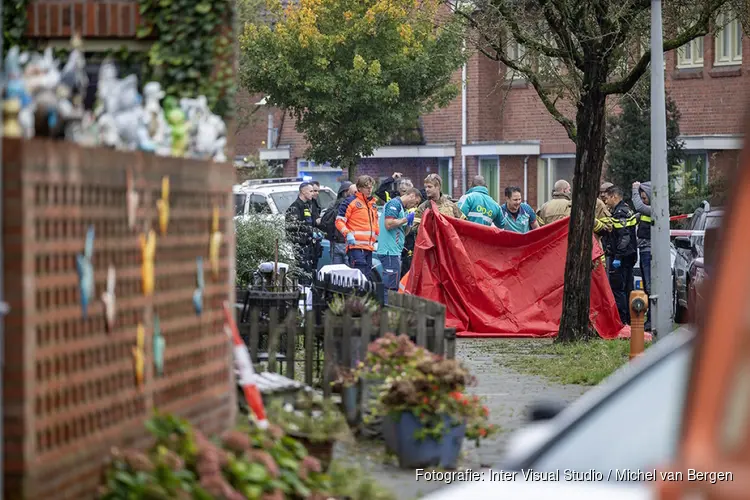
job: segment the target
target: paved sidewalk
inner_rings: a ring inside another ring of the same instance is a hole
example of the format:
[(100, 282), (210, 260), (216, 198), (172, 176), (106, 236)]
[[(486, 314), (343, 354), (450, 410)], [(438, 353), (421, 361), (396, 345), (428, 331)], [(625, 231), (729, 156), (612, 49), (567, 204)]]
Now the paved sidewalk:
[[(501, 431), (493, 440), (484, 441), (479, 449), (472, 443), (464, 444), (464, 455), (458, 467), (476, 469), (495, 464), (502, 455), (510, 435), (525, 423), (527, 406), (538, 399), (550, 399), (568, 402), (575, 400), (589, 388), (575, 385), (557, 385), (537, 376), (519, 374), (503, 366), (497, 360), (504, 355), (512, 355), (518, 349), (508, 349), (509, 343), (518, 342), (513, 339), (457, 339), (456, 357), (465, 363), (470, 370), (478, 379), (478, 385), (472, 388), (471, 393), (486, 397), (492, 423), (501, 427)], [(411, 500), (445, 486), (439, 483), (415, 482), (415, 470), (403, 470), (398, 468), (396, 463), (386, 463), (382, 442), (364, 443), (341, 444), (336, 451), (336, 457), (350, 461), (357, 461), (383, 484), (391, 489), (400, 500)]]

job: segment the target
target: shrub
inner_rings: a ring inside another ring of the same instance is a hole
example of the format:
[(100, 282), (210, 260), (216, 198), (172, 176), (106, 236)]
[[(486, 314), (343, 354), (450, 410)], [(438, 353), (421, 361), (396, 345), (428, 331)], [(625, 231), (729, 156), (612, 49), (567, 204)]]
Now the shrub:
[(276, 253), (276, 244), (278, 240), (278, 254), (279, 262), (289, 264), (291, 273), (295, 265), (295, 260), (293, 248), (286, 238), (283, 218), (265, 214), (253, 214), (237, 219), (235, 223), (236, 239), (236, 283), (238, 287), (244, 287), (251, 283), (254, 274), (261, 263), (274, 261)]

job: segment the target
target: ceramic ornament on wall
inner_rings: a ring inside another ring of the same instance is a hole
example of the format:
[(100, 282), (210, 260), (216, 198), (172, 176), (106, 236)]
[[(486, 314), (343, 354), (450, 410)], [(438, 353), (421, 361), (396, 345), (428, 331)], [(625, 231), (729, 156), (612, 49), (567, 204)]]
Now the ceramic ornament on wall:
[(157, 206), (160, 230), (162, 236), (166, 235), (168, 226), (170, 213), (169, 202), (170, 185), (168, 176), (164, 176), (162, 179), (161, 198), (157, 202)]
[(152, 230), (148, 230), (148, 236), (141, 234), (140, 237), (140, 244), (142, 252), (142, 274), (143, 292), (144, 296), (149, 296), (153, 295), (155, 278), (154, 275), (154, 262), (156, 243), (156, 233)]
[(131, 167), (127, 172), (127, 177), (126, 181), (127, 185), (126, 190), (127, 190), (126, 197), (127, 212), (128, 218), (128, 226), (131, 231), (135, 229), (136, 225), (137, 209), (139, 204), (140, 198), (139, 194), (135, 188), (135, 184), (133, 170)]
[(219, 256), (221, 245), (222, 245), (223, 235), (219, 230), (219, 207), (214, 206), (209, 248), (209, 258), (211, 263), (212, 273), (215, 280), (218, 280), (219, 276), (219, 267), (220, 263)]
[(88, 312), (88, 307), (94, 296), (94, 272), (92, 262), (95, 231), (93, 225), (88, 228), (86, 235), (83, 254), (76, 255), (76, 266), (79, 278), (80, 298), (83, 318), (87, 318)]
[(199, 256), (196, 260), (197, 266), (197, 287), (194, 291), (193, 296), (193, 303), (196, 315), (200, 316), (202, 313), (203, 307), (204, 287), (205, 289), (204, 273), (203, 258)]
[(139, 323), (137, 327), (137, 334), (136, 345), (133, 347), (132, 352), (134, 363), (135, 380), (138, 388), (142, 388), (144, 383), (145, 363), (145, 354), (144, 350), (145, 342), (145, 331), (143, 325)]
[(163, 376), (164, 366), (165, 339), (161, 333), (159, 316), (154, 316), (153, 339), (153, 354), (155, 373), (159, 376)]
[(116, 298), (115, 294), (116, 280), (116, 273), (114, 265), (110, 265), (108, 269), (106, 285), (106, 290), (102, 294), (101, 299), (103, 303), (106, 327), (108, 332), (112, 331), (114, 326), (116, 315)]

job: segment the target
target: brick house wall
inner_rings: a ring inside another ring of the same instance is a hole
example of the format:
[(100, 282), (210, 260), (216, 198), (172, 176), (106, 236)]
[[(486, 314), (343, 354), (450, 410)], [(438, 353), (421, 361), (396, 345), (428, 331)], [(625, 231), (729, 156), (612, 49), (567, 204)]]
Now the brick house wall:
[(124, 39), (135, 39), (137, 28), (141, 21), (137, 0), (109, 0), (105, 1), (85, 0), (32, 0), (27, 7), (28, 24), (27, 36), (34, 39), (65, 38), (72, 36), (78, 30), (83, 38)]

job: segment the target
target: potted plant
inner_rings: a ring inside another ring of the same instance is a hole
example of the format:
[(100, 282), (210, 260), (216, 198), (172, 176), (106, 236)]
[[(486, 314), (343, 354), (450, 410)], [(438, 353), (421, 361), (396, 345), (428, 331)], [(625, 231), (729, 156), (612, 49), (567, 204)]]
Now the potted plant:
[(146, 424), (156, 439), (155, 445), (147, 451), (113, 449), (105, 474), (105, 481), (99, 492), (100, 499), (125, 500), (132, 498), (202, 500), (220, 499), (239, 500), (251, 498), (267, 500), (296, 499), (311, 499), (320, 500), (338, 495), (333, 488), (330, 477), (322, 472), (321, 464), (307, 452), (304, 446), (273, 425), (267, 430), (255, 428), (242, 428), (226, 432), (220, 439), (211, 440), (182, 420), (169, 415), (163, 416), (157, 415)]
[(344, 431), (348, 428), (345, 418), (334, 401), (325, 398), (311, 389), (306, 387), (298, 396), (294, 403), (285, 403), (277, 400), (272, 402), (267, 411), (269, 420), (278, 424), (286, 434), (294, 438), (304, 446), (312, 456), (319, 460), (325, 469), (331, 462), (335, 442), (343, 436)]
[(432, 356), (419, 362), (416, 367), (400, 376), (387, 378), (387, 387), (379, 401), (379, 409), (384, 415), (383, 431), (387, 445), (398, 457), (400, 466), (404, 468), (436, 466), (455, 468), (466, 431), (470, 405), (463, 403), (463, 390), (473, 380), (468, 373), (457, 361)]
[(348, 423), (352, 425), (356, 424), (359, 415), (358, 400), (359, 391), (358, 389), (359, 375), (356, 369), (344, 367), (338, 367), (336, 381), (331, 383), (335, 390), (340, 393), (342, 407)]
[(423, 348), (417, 346), (405, 335), (396, 335), (392, 333), (388, 333), (369, 344), (365, 361), (359, 364), (359, 377), (361, 381), (361, 409), (365, 426), (362, 430), (364, 434), (370, 437), (377, 437), (381, 432), (381, 420), (374, 410), (375, 403), (380, 397), (382, 392), (386, 387), (385, 383), (388, 378), (398, 378), (415, 369), (419, 362), (426, 359), (432, 359), (432, 354)]

